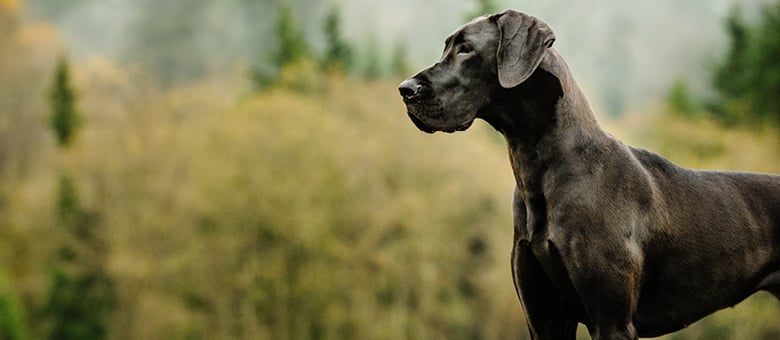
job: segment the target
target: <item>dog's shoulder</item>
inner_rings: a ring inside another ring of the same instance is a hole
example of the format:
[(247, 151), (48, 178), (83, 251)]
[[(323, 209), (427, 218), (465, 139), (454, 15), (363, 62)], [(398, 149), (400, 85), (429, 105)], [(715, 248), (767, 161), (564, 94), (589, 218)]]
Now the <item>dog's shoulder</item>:
[(642, 148), (628, 146), (629, 149), (632, 155), (641, 165), (645, 170), (647, 172), (652, 175), (662, 176), (666, 176), (679, 173), (685, 170), (685, 169), (675, 164), (662, 156)]

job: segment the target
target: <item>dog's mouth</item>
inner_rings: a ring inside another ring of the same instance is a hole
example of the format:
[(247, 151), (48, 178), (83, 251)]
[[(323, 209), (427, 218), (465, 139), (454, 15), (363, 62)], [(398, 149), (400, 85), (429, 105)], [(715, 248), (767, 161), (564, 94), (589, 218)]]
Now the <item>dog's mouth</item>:
[(431, 134), (435, 132), (440, 131), (448, 133), (452, 133), (460, 131), (464, 131), (468, 129), (472, 125), (474, 120), (468, 120), (452, 127), (440, 128), (435, 128), (425, 123), (425, 122), (418, 118), (412, 113), (408, 113), (409, 118), (411, 119), (414, 124), (420, 131)]
[(431, 134), (438, 131), (449, 133), (467, 130), (473, 123), (473, 119), (467, 119), (457, 123), (450, 121), (449, 116), (440, 105), (428, 105), (418, 102), (413, 102), (407, 101), (407, 114), (414, 124), (420, 131)]
[(423, 122), (410, 112), (408, 112), (408, 115), (416, 127), (420, 130), (426, 133), (430, 134), (435, 132), (436, 130)]
[(466, 130), (473, 124), (474, 120), (472, 119), (462, 122), (454, 127), (454, 128), (442, 130), (443, 132), (452, 133)]

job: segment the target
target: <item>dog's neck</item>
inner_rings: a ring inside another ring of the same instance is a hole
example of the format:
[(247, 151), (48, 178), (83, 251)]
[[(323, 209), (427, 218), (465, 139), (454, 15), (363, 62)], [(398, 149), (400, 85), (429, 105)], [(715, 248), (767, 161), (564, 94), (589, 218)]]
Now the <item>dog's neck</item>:
[(605, 143), (611, 137), (601, 129), (585, 97), (577, 85), (564, 61), (554, 49), (549, 49), (541, 64), (529, 79), (514, 88), (497, 90), (492, 106), (479, 115), (506, 137), (512, 164), (518, 186), (529, 191), (538, 191), (542, 176), (553, 165), (560, 165), (559, 161), (565, 159), (581, 159), (583, 151)]

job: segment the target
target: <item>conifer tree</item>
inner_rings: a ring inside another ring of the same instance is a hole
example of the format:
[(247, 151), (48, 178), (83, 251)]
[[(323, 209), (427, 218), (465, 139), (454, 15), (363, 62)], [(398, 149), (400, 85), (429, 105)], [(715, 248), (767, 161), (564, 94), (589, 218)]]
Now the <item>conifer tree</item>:
[(322, 63), (325, 68), (332, 69), (337, 69), (343, 71), (348, 71), (352, 68), (353, 60), (353, 54), (352, 47), (342, 38), (341, 18), (338, 9), (334, 7), (330, 10), (325, 19), (324, 30), (327, 46), (323, 58)]
[(0, 339), (7, 340), (19, 340), (28, 339), (27, 329), (25, 328), (24, 313), (23, 307), (15, 297), (10, 285), (7, 277), (4, 272), (0, 270)]
[(378, 79), (382, 74), (382, 69), (380, 57), (379, 47), (374, 38), (369, 38), (366, 47), (366, 51), (364, 57), (364, 63), (363, 74), (366, 79), (373, 80)]
[(97, 223), (96, 216), (83, 207), (72, 179), (66, 176), (61, 176), (57, 198), (57, 214), (58, 220), (68, 236), (59, 249), (50, 272), (50, 284), (47, 301), (44, 307), (43, 314), (47, 322), (47, 334), (49, 339), (73, 340), (105, 339), (108, 335), (108, 325), (115, 300), (113, 281), (105, 269), (104, 261), (105, 250), (95, 230)]
[(273, 64), (280, 69), (308, 56), (309, 50), (304, 37), (294, 17), (291, 9), (287, 3), (283, 1), (279, 4), (277, 18), (275, 26), (275, 31), (277, 42), (277, 49), (272, 58)]
[(308, 57), (309, 55), (309, 48), (287, 1), (279, 1), (277, 9), (277, 15), (274, 27), (274, 34), (276, 46), (272, 51), (269, 56), (264, 57), (258, 65), (253, 66), (250, 75), (255, 86), (258, 90), (273, 85), (278, 81), (281, 70), (288, 66)]
[(67, 147), (72, 142), (80, 122), (79, 114), (76, 108), (76, 93), (71, 84), (69, 63), (66, 57), (61, 57), (56, 68), (54, 80), (49, 92), (50, 114), (50, 125), (54, 132), (58, 144), (62, 147)]
[(391, 66), (393, 75), (400, 77), (408, 77), (412, 75), (408, 74), (411, 72), (411, 67), (408, 62), (407, 57), (407, 52), (406, 45), (403, 40), (399, 39), (396, 43), (393, 52), (391, 62)]
[(759, 119), (768, 118), (780, 124), (780, 80), (780, 33), (780, 0), (773, 4), (767, 5), (762, 12), (762, 18), (755, 30), (753, 46), (748, 57), (752, 62), (750, 75), (751, 93), (750, 98), (754, 105), (755, 113)]
[(713, 85), (721, 94), (718, 116), (727, 120), (742, 119), (757, 122), (772, 120), (780, 124), (780, 86), (780, 61), (777, 57), (780, 53), (780, 19), (780, 0), (771, 5), (766, 5), (758, 22), (752, 25), (744, 22), (739, 8), (733, 9), (726, 21), (726, 29), (731, 43), (725, 59), (715, 70), (713, 77)]
[[(108, 336), (108, 323), (114, 300), (113, 281), (105, 269), (105, 247), (96, 230), (98, 226), (97, 216), (82, 205), (73, 178), (63, 174), (60, 178), (56, 199), (56, 226), (60, 227), (65, 239), (60, 246), (50, 269), (50, 284), (47, 301), (41, 314), (46, 321), (46, 333), (49, 339), (72, 340), (102, 339)], [(69, 62), (63, 56), (57, 65), (54, 82), (49, 92), (50, 108), (50, 123), (60, 148), (65, 149), (70, 145), (80, 124), (80, 120), (76, 106), (76, 96), (70, 80)]]

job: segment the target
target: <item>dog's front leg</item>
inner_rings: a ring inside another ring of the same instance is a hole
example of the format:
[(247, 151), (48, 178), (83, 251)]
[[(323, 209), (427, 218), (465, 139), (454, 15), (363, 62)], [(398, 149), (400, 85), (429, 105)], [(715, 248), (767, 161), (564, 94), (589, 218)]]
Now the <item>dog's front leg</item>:
[(522, 240), (515, 244), (513, 251), (513, 274), (518, 295), (525, 313), (531, 338), (537, 340), (576, 340), (577, 321), (572, 310), (566, 304), (562, 296), (536, 259), (527, 241)]
[(539, 340), (555, 339), (570, 340), (576, 339), (577, 322), (570, 310), (565, 305), (562, 297), (538, 262), (530, 248), (528, 237), (526, 207), (520, 193), (516, 188), (514, 200), (514, 239), (512, 253), (512, 271), (515, 288), (525, 313), (528, 326), (532, 339)]
[[(585, 232), (583, 234), (575, 233), (569, 237), (563, 237), (547, 241), (544, 245), (546, 257), (553, 264), (559, 261), (572, 285), (582, 305), (583, 320), (593, 340), (631, 340), (638, 339), (638, 332), (633, 322), (633, 317), (637, 308), (639, 292), (641, 263), (641, 255), (631, 240), (622, 239), (615, 234), (606, 233), (599, 235), (595, 231)], [(593, 242), (592, 238), (583, 235), (597, 235), (601, 237), (601, 242)], [(535, 244), (534, 251), (538, 253), (540, 245)], [(578, 239), (578, 235), (583, 237)]]

